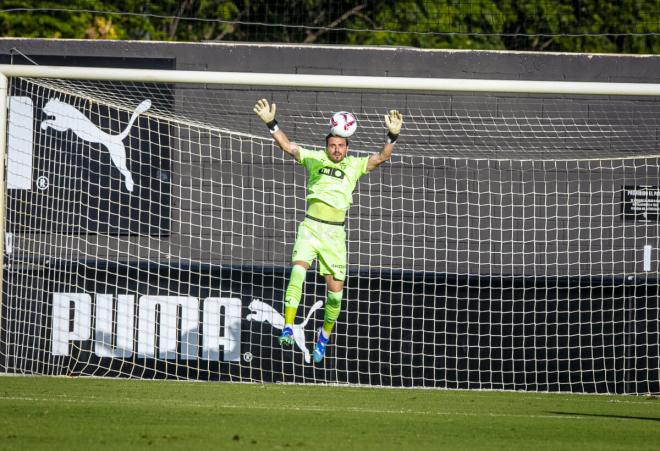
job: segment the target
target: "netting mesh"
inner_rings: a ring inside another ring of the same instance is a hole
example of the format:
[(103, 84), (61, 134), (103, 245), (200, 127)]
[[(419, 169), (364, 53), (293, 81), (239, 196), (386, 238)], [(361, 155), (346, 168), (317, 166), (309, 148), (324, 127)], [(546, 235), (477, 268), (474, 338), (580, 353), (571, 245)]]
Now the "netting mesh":
[[(13, 80), (8, 176), (17, 176), (8, 193), (9, 263), (0, 365), (7, 372), (294, 382), (331, 382), (397, 386), (616, 392), (658, 392), (657, 274), (658, 216), (656, 196), (659, 167), (656, 131), (659, 104), (651, 99), (621, 99), (302, 90), (41, 80)], [(297, 326), (302, 340), (290, 352), (277, 346), (284, 290), (297, 224), (304, 216), (306, 173), (274, 145), (266, 128), (252, 112), (253, 103), (262, 96), (278, 103), (278, 121), (293, 141), (320, 151), (330, 113), (342, 109), (356, 112), (359, 132), (350, 141), (350, 151), (363, 156), (380, 149), (386, 136), (382, 117), (390, 107), (404, 112), (404, 128), (391, 162), (361, 179), (347, 223), (349, 272), (345, 306), (328, 356), (322, 365), (309, 364), (313, 330), (320, 324), (325, 285), (316, 272), (309, 276)], [(16, 157), (18, 148), (31, 154), (29, 159)], [(139, 110), (146, 98), (150, 108)]]
[(383, 116), (391, 107), (403, 111), (407, 118), (398, 154), (482, 159), (534, 159), (538, 160), (624, 158), (657, 154), (657, 125), (660, 114), (660, 101), (654, 98), (607, 97), (603, 96), (509, 95), (458, 93), (400, 93), (345, 90), (254, 89), (180, 84), (164, 85), (116, 82), (38, 80), (39, 86), (72, 92), (84, 98), (95, 99), (119, 109), (127, 109), (127, 105), (137, 105), (147, 97), (153, 102), (149, 115), (198, 126), (203, 130), (224, 130), (268, 139), (267, 131), (251, 109), (257, 99), (264, 97), (278, 105), (278, 118), (291, 139), (309, 146), (322, 146), (332, 112), (346, 110), (356, 112), (360, 125), (359, 132), (350, 140), (353, 150), (377, 151), (383, 143)]

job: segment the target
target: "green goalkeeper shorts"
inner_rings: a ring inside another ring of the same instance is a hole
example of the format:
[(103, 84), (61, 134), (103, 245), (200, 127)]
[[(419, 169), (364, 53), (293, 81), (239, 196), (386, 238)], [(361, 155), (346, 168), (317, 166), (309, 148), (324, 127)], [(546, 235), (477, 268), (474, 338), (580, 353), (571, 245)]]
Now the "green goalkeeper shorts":
[(306, 217), (299, 225), (297, 236), (292, 255), (292, 261), (303, 261), (311, 266), (314, 260), (318, 258), (320, 274), (324, 276), (331, 274), (335, 280), (345, 281), (346, 275), (346, 233), (343, 226), (323, 223)]

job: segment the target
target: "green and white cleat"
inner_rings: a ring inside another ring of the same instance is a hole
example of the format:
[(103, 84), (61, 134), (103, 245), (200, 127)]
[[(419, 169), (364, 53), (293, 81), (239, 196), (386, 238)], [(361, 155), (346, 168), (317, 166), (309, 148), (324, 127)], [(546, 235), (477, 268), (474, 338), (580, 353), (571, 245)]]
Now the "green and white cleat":
[(292, 328), (289, 326), (285, 326), (282, 330), (281, 334), (278, 338), (280, 345), (293, 345), (295, 341), (294, 339), (293, 332)]
[(329, 338), (326, 338), (319, 328), (317, 341), (315, 344), (313, 354), (312, 356), (315, 363), (320, 363), (323, 359), (326, 351), (327, 345), (329, 342)]

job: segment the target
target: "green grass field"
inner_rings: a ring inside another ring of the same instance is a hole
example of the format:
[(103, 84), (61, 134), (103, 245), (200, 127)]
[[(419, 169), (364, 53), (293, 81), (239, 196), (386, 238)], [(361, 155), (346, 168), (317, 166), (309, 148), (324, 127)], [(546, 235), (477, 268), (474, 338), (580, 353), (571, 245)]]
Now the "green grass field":
[(605, 450), (660, 449), (660, 400), (653, 397), (593, 396), (556, 394), (481, 392), (312, 386), (266, 385), (93, 379), (84, 378), (0, 377), (0, 449), (30, 450), (35, 449), (67, 450), (76, 449), (248, 449), (378, 450), (441, 449), (584, 449)]

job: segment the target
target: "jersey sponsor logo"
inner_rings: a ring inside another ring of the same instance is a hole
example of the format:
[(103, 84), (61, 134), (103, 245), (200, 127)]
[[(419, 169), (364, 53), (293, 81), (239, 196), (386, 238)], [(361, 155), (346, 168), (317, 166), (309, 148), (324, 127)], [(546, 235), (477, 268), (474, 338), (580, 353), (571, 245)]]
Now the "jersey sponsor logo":
[[(284, 317), (271, 306), (258, 299), (253, 299), (249, 306), (251, 313), (247, 315), (246, 320), (272, 324), (274, 329), (283, 330), (285, 322)], [(311, 308), (302, 323), (292, 325), (294, 339), (297, 347), (303, 352), (305, 363), (311, 363), (310, 353), (306, 346), (305, 333), (304, 329), (314, 312), (323, 306), (323, 301), (317, 301)]]
[(319, 169), (318, 173), (322, 175), (324, 175), (334, 177), (338, 179), (344, 179), (345, 175), (344, 171), (341, 170), (341, 169), (329, 167), (324, 167)]

